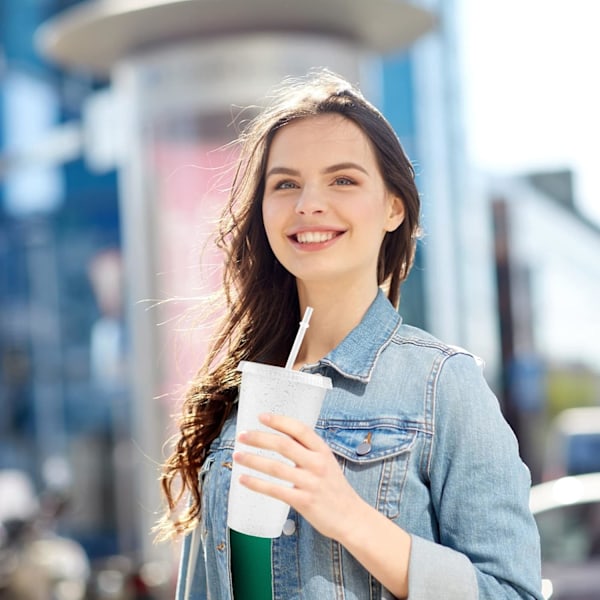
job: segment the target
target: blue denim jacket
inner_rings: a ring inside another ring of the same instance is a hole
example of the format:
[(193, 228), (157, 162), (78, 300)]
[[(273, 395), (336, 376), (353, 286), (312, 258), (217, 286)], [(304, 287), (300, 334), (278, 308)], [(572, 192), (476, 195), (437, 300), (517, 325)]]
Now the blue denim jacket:
[[(316, 429), (337, 457), (348, 480), (361, 496), (412, 536), (409, 564), (409, 600), (541, 599), (539, 538), (528, 504), (530, 474), (519, 457), (516, 439), (507, 425), (474, 357), (465, 351), (445, 345), (427, 333), (401, 323), (401, 318), (381, 291), (360, 323), (327, 357), (303, 370), (330, 376), (334, 387), (327, 394)], [(394, 598), (340, 544), (321, 535), (291, 509), (287, 532), (272, 542), (273, 600), (357, 600)], [(178, 600), (232, 600), (229, 541), (226, 512), (235, 430), (235, 413), (212, 445), (200, 476), (203, 512), (198, 527), (184, 539), (177, 595)], [(358, 454), (356, 450), (370, 432), (371, 452)]]

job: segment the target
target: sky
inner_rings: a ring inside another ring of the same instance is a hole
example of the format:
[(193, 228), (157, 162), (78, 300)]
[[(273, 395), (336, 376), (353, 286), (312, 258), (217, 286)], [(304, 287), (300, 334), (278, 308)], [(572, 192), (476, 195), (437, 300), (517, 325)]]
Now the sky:
[(598, 32), (600, 0), (459, 0), (463, 26), (461, 54), (466, 86), (464, 92), (467, 150), (472, 165), (492, 173), (511, 174), (531, 171), (570, 168), (574, 174), (575, 196), (578, 207), (588, 218), (600, 224), (600, 76), (600, 36)]

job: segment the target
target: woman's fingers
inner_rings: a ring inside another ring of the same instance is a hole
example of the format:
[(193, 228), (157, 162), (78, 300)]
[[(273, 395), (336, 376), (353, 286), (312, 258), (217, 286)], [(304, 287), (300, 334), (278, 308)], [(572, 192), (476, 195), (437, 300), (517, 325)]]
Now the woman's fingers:
[(291, 506), (297, 506), (298, 502), (302, 500), (302, 497), (306, 495), (306, 492), (296, 487), (288, 487), (274, 481), (267, 480), (247, 474), (240, 475), (240, 483), (249, 489), (256, 492), (264, 494), (282, 501)]
[(245, 467), (280, 480), (286, 481), (295, 486), (299, 486), (304, 484), (303, 479), (305, 479), (305, 471), (296, 468), (294, 464), (271, 458), (248, 452), (235, 451), (233, 456), (234, 460), (239, 464)]
[(327, 446), (313, 430), (299, 421), (290, 418), (273, 415), (265, 415), (261, 420), (265, 425), (274, 430), (274, 433), (256, 430), (241, 432), (238, 436), (238, 440), (245, 445), (275, 452), (288, 459), (297, 465), (304, 466), (309, 466), (315, 452), (328, 450)]
[[(275, 479), (266, 480), (247, 474), (240, 476), (240, 482), (251, 490), (279, 499), (293, 507), (324, 535), (337, 539), (347, 530), (354, 514), (362, 501), (346, 480), (338, 462), (327, 444), (309, 427), (294, 419), (270, 414), (261, 416), (261, 422), (274, 431), (249, 431), (238, 434), (238, 440), (245, 445), (277, 453), (289, 461), (284, 463), (272, 457), (254, 454), (252, 450), (234, 453), (234, 459), (237, 463)], [(281, 482), (289, 482), (293, 487), (286, 486)]]
[(302, 444), (285, 435), (281, 435), (277, 433), (271, 433), (259, 431), (251, 431), (247, 432), (241, 432), (238, 436), (238, 441), (247, 446), (264, 450), (275, 452), (296, 465), (306, 466), (310, 459), (310, 451), (305, 448)]
[(326, 445), (311, 427), (298, 420), (291, 417), (269, 413), (264, 413), (259, 416), (259, 420), (265, 425), (270, 428), (285, 434), (294, 439), (307, 448), (316, 451), (321, 450)]

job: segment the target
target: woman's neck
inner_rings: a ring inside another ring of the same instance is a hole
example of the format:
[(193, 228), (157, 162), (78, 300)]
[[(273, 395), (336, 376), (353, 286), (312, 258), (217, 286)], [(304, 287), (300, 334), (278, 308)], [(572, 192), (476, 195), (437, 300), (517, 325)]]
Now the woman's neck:
[(299, 296), (301, 316), (309, 305), (314, 309), (294, 368), (300, 368), (306, 364), (313, 364), (333, 350), (348, 334), (352, 329), (358, 325), (377, 294), (378, 286), (368, 289), (345, 289), (343, 293), (334, 293), (330, 290), (308, 290), (299, 286)]

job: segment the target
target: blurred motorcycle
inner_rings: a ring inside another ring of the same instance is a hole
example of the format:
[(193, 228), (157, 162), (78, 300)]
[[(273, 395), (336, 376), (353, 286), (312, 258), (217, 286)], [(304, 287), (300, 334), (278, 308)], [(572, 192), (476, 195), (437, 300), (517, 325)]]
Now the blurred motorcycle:
[(50, 526), (64, 507), (64, 498), (54, 494), (38, 499), (30, 479), (24, 472), (15, 470), (0, 471), (0, 600), (84, 600), (91, 567), (86, 554), (78, 543), (53, 532)]

